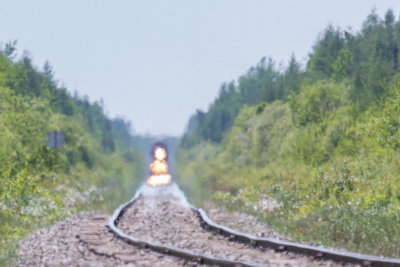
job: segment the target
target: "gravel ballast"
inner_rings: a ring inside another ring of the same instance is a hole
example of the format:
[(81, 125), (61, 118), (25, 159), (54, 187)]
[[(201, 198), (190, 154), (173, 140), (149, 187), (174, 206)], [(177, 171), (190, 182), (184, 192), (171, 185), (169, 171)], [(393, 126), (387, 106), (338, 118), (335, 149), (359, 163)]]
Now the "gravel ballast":
[[(177, 186), (174, 184), (166, 187), (154, 188), (143, 186), (136, 194), (141, 196), (127, 208), (119, 219), (117, 225), (123, 232), (136, 238), (160, 244), (173, 246), (230, 260), (250, 262), (264, 266), (343, 266), (338, 263), (288, 252), (278, 252), (271, 249), (253, 247), (207, 231), (202, 228), (198, 217), (191, 209), (184, 196)], [(107, 226), (110, 216), (102, 213), (82, 213), (63, 220), (48, 228), (42, 229), (20, 241), (19, 257), (14, 264), (17, 266), (181, 266), (200, 265), (196, 262), (189, 262), (173, 256), (155, 252), (149, 249), (134, 247), (120, 240)], [(239, 213), (229, 214), (220, 209), (209, 209), (209, 216), (218, 223), (260, 236), (280, 237), (275, 232), (252, 216)]]

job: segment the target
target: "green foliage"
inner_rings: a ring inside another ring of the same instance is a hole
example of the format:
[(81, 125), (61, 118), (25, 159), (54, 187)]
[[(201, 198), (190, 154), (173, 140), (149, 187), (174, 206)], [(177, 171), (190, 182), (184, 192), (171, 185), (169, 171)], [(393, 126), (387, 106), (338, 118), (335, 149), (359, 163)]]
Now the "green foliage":
[(219, 142), (222, 140), (224, 132), (229, 129), (240, 108), (240, 95), (237, 91), (233, 83), (228, 84), (222, 84), (220, 89), (219, 96), (210, 108), (209, 112), (205, 113), (199, 110), (197, 112), (189, 121), (188, 132), (184, 137), (182, 144), (187, 147), (193, 146), (201, 140), (209, 140), (215, 142)]
[(399, 152), (400, 148), (400, 80), (397, 80), (397, 82), (387, 90), (386, 97), (386, 104), (383, 110), (383, 117), (380, 124), (380, 136), (379, 140), (381, 144), (385, 145), (394, 149)]
[(308, 65), (308, 74), (315, 79), (321, 79), (328, 78), (332, 75), (333, 69), (333, 65), (337, 59), (339, 55), (339, 51), (343, 49), (345, 44), (345, 40), (342, 33), (339, 29), (335, 29), (331, 26), (328, 26), (323, 33), (320, 39), (313, 48), (313, 52), (310, 56), (310, 61)]
[(332, 78), (337, 81), (341, 81), (347, 77), (351, 77), (354, 67), (354, 59), (353, 55), (351, 51), (346, 49), (341, 49), (336, 60), (332, 65)]
[[(400, 44), (400, 25), (390, 9), (382, 20), (373, 11), (365, 21), (360, 32), (354, 33), (328, 27), (315, 44), (305, 73), (293, 63), (283, 73), (275, 72), (272, 63), (260, 63), (240, 79), (236, 91), (239, 96), (239, 110), (230, 127), (223, 133), (221, 141), (206, 139), (196, 130), (207, 126), (205, 119), (213, 110), (201, 114), (202, 119), (184, 137), (197, 136), (188, 147), (182, 142), (177, 154), (177, 181), (183, 184), (189, 196), (199, 204), (211, 200), (232, 210), (241, 210), (255, 215), (279, 231), (301, 241), (307, 241), (372, 254), (400, 257), (400, 78), (398, 74), (398, 48)], [(217, 98), (212, 107), (220, 105)], [(292, 89), (287, 91), (288, 83)]]
[[(0, 265), (7, 264), (15, 251), (17, 240), (39, 227), (45, 226), (81, 209), (98, 209), (109, 210), (130, 197), (142, 174), (142, 161), (140, 153), (130, 145), (131, 137), (130, 125), (119, 119), (112, 121), (106, 117), (102, 108), (96, 103), (84, 102), (84, 107), (79, 97), (72, 98), (64, 88), (58, 88), (52, 77), (51, 67), (46, 63), (43, 73), (34, 68), (28, 56), (14, 63), (10, 59), (14, 51), (9, 47), (4, 53), (0, 51), (0, 237)], [(54, 130), (65, 131), (65, 146), (57, 149), (47, 148), (47, 133)]]
[(321, 80), (310, 86), (305, 87), (299, 94), (291, 96), (289, 103), (294, 121), (300, 125), (305, 125), (309, 123), (319, 123), (329, 114), (334, 114), (334, 112), (340, 105), (345, 105), (347, 100), (348, 100), (349, 88), (346, 84), (339, 84), (329, 81)]
[[(398, 99), (389, 97), (385, 102), (383, 111), (375, 106), (355, 119), (349, 102), (345, 101), (335, 108), (326, 109), (323, 117), (306, 124), (293, 124), (294, 119), (288, 103), (278, 102), (243, 108), (220, 145), (201, 144), (188, 150), (181, 147), (178, 153), (177, 181), (184, 184), (186, 190), (195, 202), (200, 204), (211, 197), (214, 201), (231, 209), (244, 211), (256, 215), (278, 230), (299, 240), (307, 240), (331, 246), (343, 247), (361, 252), (396, 256), (400, 255), (398, 248), (400, 243), (398, 224), (389, 224), (390, 220), (397, 221), (400, 208), (400, 168), (399, 170), (400, 155), (390, 143), (377, 143), (376, 139), (389, 140), (383, 135), (392, 125), (396, 125), (398, 116), (394, 119), (390, 112)], [(340, 91), (348, 85), (329, 82)], [(304, 87), (299, 94), (311, 89)], [(386, 120), (382, 120), (386, 116), (396, 121)], [(320, 101), (318, 105), (323, 105), (324, 101)], [(307, 109), (307, 104), (301, 107)], [(317, 83), (315, 88), (321, 85)]]
[(299, 91), (301, 83), (302, 83), (304, 77), (304, 73), (302, 72), (300, 64), (297, 61), (294, 55), (292, 54), (290, 61), (288, 66), (282, 75), (280, 75), (277, 81), (277, 99), (280, 99), (286, 101), (288, 96), (293, 92), (295, 92)]
[(270, 103), (276, 100), (286, 101), (291, 94), (299, 91), (302, 85), (312, 86), (318, 81), (330, 79), (339, 83), (346, 80), (350, 90), (345, 93), (350, 96), (355, 109), (361, 112), (367, 110), (370, 105), (374, 104), (384, 96), (384, 89), (392, 80), (398, 69), (399, 59), (398, 55), (400, 44), (400, 22), (395, 19), (392, 10), (388, 10), (383, 20), (373, 12), (367, 17), (360, 32), (354, 34), (349, 30), (343, 30), (329, 26), (321, 34), (314, 45), (304, 72), (294, 56), (292, 56), (287, 67), (281, 71), (276, 68), (273, 60), (264, 58), (255, 66), (251, 68), (234, 83), (223, 84), (218, 97), (210, 106), (207, 112), (198, 111), (192, 118), (187, 132), (182, 140), (182, 145), (189, 147), (195, 146), (202, 141), (207, 141), (217, 143), (221, 142), (241, 109), (246, 105), (250, 106), (265, 102)]
[(303, 75), (301, 71), (300, 66), (293, 55), (290, 60), (288, 68), (282, 74), (276, 70), (274, 61), (271, 59), (262, 58), (256, 67), (251, 67), (247, 73), (239, 78), (237, 87), (233, 82), (226, 84), (224, 83), (221, 87), (219, 95), (207, 112), (198, 111), (190, 120), (187, 132), (182, 139), (182, 145), (188, 148), (194, 146), (203, 140), (216, 143), (221, 142), (227, 131), (232, 125), (234, 120), (242, 107), (246, 105), (254, 105), (261, 102), (271, 102), (279, 99), (286, 100), (288, 95), (293, 91), (298, 91), (299, 85), (303, 79)]

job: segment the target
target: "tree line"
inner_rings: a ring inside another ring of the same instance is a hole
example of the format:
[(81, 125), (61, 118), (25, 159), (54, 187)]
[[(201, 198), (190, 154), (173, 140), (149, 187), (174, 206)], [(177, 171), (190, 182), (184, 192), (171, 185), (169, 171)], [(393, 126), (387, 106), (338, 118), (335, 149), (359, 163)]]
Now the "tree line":
[(252, 106), (263, 102), (268, 103), (278, 100), (286, 102), (291, 98), (295, 97), (301, 87), (323, 79), (331, 79), (339, 82), (345, 80), (354, 85), (350, 93), (351, 99), (359, 111), (364, 111), (373, 103), (380, 100), (384, 95), (384, 87), (394, 76), (398, 71), (399, 59), (398, 55), (400, 44), (400, 21), (395, 18), (393, 11), (389, 9), (382, 19), (373, 10), (364, 22), (360, 31), (354, 32), (350, 29), (343, 30), (329, 25), (319, 36), (312, 49), (306, 66), (302, 66), (293, 54), (284, 70), (280, 70), (273, 59), (264, 57), (256, 66), (250, 68), (247, 73), (239, 77), (237, 81), (232, 81), (221, 85), (217, 99), (211, 104), (206, 112), (199, 110), (190, 118), (186, 132), (181, 142), (182, 147), (191, 147), (202, 141), (220, 142), (223, 138), (241, 109), (245, 106)]

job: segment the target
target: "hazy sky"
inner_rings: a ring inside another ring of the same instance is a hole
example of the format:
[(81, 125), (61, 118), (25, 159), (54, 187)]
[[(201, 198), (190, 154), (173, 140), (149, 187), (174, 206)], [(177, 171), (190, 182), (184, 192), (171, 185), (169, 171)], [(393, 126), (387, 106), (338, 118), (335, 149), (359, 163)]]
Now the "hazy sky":
[(72, 92), (76, 90), (82, 95), (88, 95), (91, 101), (103, 99), (107, 113), (113, 117), (118, 115), (131, 121), (136, 133), (142, 133), (179, 135), (184, 131), (189, 117), (198, 108), (205, 110), (215, 98), (222, 82), (236, 79), (264, 56), (270, 56), (279, 62), (287, 62), (292, 52), (304, 63), (317, 36), (329, 23), (343, 28), (350, 26), (357, 31), (374, 6), (381, 17), (388, 8), (393, 8), (397, 18), (400, 12), (400, 0), (306, 0), (300, 1), (212, 0), (150, 1), (116, 0), (110, 1), (90, 0), (38, 0), (34, 1), (0, 0), (0, 42), (4, 43), (14, 39), (18, 40), (19, 56), (24, 49), (30, 51), (36, 65), (41, 67), (46, 59), (53, 65), (57, 78)]

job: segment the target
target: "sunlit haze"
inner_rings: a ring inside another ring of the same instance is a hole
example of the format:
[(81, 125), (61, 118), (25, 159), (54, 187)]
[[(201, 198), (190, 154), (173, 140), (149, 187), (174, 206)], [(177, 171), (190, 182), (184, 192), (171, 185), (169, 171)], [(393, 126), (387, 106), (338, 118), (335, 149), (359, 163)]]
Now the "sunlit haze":
[(354, 31), (358, 30), (368, 14), (374, 7), (381, 17), (388, 8), (393, 8), (395, 15), (399, 15), (400, 1), (394, 0), (287, 1), (234, 1), (228, 0), (210, 1), (96, 1), (53, 1), (49, 0), (31, 1), (0, 1), (2, 12), (0, 19), (0, 40), (2, 44), (17, 38), (19, 57), (26, 49), (33, 56), (34, 64), (41, 68), (47, 59), (53, 67), (58, 81), (66, 86), (71, 93), (78, 91), (80, 95), (87, 95), (92, 102), (103, 99), (106, 112), (112, 117), (119, 116), (131, 121), (136, 133), (179, 135), (183, 133), (190, 115), (198, 108), (205, 110), (215, 98), (222, 82), (236, 79), (264, 56), (270, 56), (278, 62), (286, 63), (292, 52), (304, 64), (318, 35), (329, 23), (344, 28), (351, 26)]

